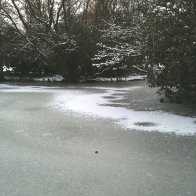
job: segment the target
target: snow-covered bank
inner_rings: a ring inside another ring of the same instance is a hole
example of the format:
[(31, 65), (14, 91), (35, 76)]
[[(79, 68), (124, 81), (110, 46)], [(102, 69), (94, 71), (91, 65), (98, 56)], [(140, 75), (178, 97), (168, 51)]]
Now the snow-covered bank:
[[(4, 80), (6, 81), (17, 82), (62, 82), (66, 79), (61, 75), (51, 75), (53, 76), (36, 77), (27, 77), (9, 76), (4, 76)], [(112, 78), (96, 77), (97, 78), (93, 78), (85, 80), (80, 80), (80, 82), (116, 82), (117, 80), (117, 78)], [(140, 80), (144, 80), (146, 77), (146, 75), (131, 75), (129, 76), (120, 78), (119, 81), (129, 81)]]
[(43, 77), (37, 78), (33, 78), (33, 81), (40, 82), (62, 82), (64, 80), (63, 76), (59, 75), (55, 75), (53, 76)]
[(4, 80), (7, 81), (20, 82), (22, 81), (27, 82), (31, 81), (29, 82), (61, 82), (65, 79), (60, 75), (53, 75), (53, 76), (37, 77), (25, 77), (9, 76), (4, 76)]
[(161, 111), (134, 111), (134, 110), (121, 107), (111, 106), (106, 105), (111, 103), (107, 97), (112, 97), (115, 93), (115, 99), (120, 100), (123, 98), (122, 91), (133, 91), (140, 87), (136, 87), (124, 88), (119, 89), (117, 88), (105, 88), (99, 87), (99, 89), (105, 90), (105, 93), (88, 94), (80, 95), (72, 95), (72, 98), (68, 100), (67, 95), (61, 94), (56, 95), (54, 100), (55, 106), (64, 111), (68, 111), (70, 110), (79, 113), (79, 114), (97, 118), (106, 118), (114, 120), (117, 124), (125, 128), (146, 131), (156, 131), (169, 133), (170, 132), (175, 133), (179, 135), (192, 135), (196, 134), (196, 118), (186, 117), (165, 112)]
[(103, 77), (97, 77), (89, 80), (89, 81), (100, 82), (109, 82), (124, 81), (132, 81), (139, 80), (143, 80), (148, 76), (144, 75), (128, 75), (130, 76), (119, 78), (121, 79), (117, 79), (116, 77), (109, 78)]
[[(144, 80), (146, 77), (146, 75), (131, 75), (129, 76), (120, 78), (120, 81), (129, 81), (140, 80)], [(96, 80), (99, 81), (104, 82), (113, 81), (117, 81), (117, 78), (111, 78), (97, 77)]]

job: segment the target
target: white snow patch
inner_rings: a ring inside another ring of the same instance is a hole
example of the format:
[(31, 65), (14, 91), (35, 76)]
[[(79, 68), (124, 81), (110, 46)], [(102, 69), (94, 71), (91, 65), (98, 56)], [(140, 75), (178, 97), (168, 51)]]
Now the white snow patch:
[(47, 81), (54, 82), (61, 82), (65, 79), (60, 75), (53, 75), (55, 76), (41, 77), (37, 78), (33, 78), (33, 81), (40, 82), (49, 82)]
[(10, 71), (10, 72), (14, 70), (13, 69), (12, 67), (3, 66), (3, 72)]
[[(64, 111), (72, 111), (76, 112), (80, 114), (98, 118), (106, 118), (111, 119), (116, 121), (116, 123), (127, 129), (132, 129), (148, 131), (156, 131), (168, 133), (175, 133), (179, 135), (192, 135), (196, 134), (196, 126), (195, 122), (196, 118), (186, 117), (169, 113), (156, 111), (136, 111), (129, 109), (121, 107), (111, 107), (104, 104), (112, 104), (104, 96), (110, 96), (114, 93), (120, 95), (117, 95), (117, 99), (123, 98), (118, 90), (122, 89), (109, 88), (111, 89), (102, 88), (107, 92), (96, 94), (84, 94), (75, 96), (73, 95), (71, 99), (67, 100), (67, 95), (63, 95), (63, 94), (55, 96), (55, 105), (59, 108)], [(136, 88), (129, 88), (129, 90), (133, 90)]]
[[(123, 81), (129, 81), (140, 80), (144, 80), (146, 77), (146, 75), (131, 75), (126, 77), (122, 77), (118, 80)], [(117, 78), (115, 77), (108, 78), (102, 77), (95, 77), (97, 78), (91, 80), (95, 81), (100, 82), (106, 82), (117, 81)]]
[(128, 81), (137, 80), (143, 80), (148, 76), (144, 75), (137, 75), (135, 76), (129, 76), (126, 78), (124, 78)]
[(4, 79), (7, 81), (16, 81), (14, 82), (27, 81), (42, 82), (61, 82), (65, 79), (60, 75), (52, 75), (54, 76), (38, 77), (39, 78), (33, 77), (25, 77), (9, 76), (4, 76)]
[[(118, 80), (121, 81), (129, 81), (140, 80), (144, 80), (146, 77), (146, 75), (130, 75), (126, 77), (120, 77)], [(93, 79), (90, 79), (90, 81), (101, 82), (116, 82), (117, 80), (118, 79), (115, 77), (106, 78), (104, 77), (97, 77)]]

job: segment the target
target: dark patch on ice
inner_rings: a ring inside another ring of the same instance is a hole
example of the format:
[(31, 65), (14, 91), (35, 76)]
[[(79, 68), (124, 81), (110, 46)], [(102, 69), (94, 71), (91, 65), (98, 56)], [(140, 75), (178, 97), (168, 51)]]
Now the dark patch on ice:
[(100, 104), (98, 105), (103, 106), (116, 107), (124, 107), (125, 105), (124, 104), (112, 103), (110, 104)]
[(114, 99), (116, 97), (112, 96), (103, 96), (103, 98), (110, 99)]
[(33, 86), (31, 87), (36, 89), (37, 88), (41, 88), (38, 86)]
[(150, 122), (138, 122), (133, 125), (146, 127), (156, 126), (157, 124)]
[(98, 151), (93, 152), (96, 154), (97, 154), (100, 152)]

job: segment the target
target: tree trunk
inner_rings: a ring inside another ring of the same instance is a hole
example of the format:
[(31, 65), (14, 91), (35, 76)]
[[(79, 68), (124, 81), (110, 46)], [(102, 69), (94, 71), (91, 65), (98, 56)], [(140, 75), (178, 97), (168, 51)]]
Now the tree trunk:
[(0, 81), (3, 81), (3, 66), (0, 65)]

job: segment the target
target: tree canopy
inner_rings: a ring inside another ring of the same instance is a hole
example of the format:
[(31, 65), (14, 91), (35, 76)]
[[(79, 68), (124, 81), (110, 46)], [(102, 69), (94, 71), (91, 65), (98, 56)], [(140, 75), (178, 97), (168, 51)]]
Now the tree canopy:
[(179, 102), (186, 100), (196, 101), (196, 33), (196, 4), (194, 0), (185, 1), (181, 0), (159, 1), (161, 0), (49, 0), (0, 0), (0, 78), (2, 78), (3, 70), (3, 66), (12, 67), (15, 75), (30, 75), (37, 76), (49, 74), (59, 74), (63, 75), (66, 81), (76, 82), (81, 78), (95, 77), (103, 75), (109, 77), (115, 77), (119, 78), (130, 73), (142, 73), (148, 75), (148, 81), (151, 87), (159, 87), (159, 92), (164, 94), (172, 101)]
[(144, 22), (143, 27), (145, 35), (145, 44), (144, 51), (146, 58), (146, 64), (148, 72), (148, 78), (149, 82), (152, 87), (160, 87), (159, 92), (164, 94), (172, 101), (179, 102), (179, 103), (185, 100), (196, 101), (196, 31), (196, 5), (194, 0), (187, 1), (177, 0), (179, 1), (165, 2), (157, 2), (156, 4), (152, 4), (151, 9), (149, 9)]

